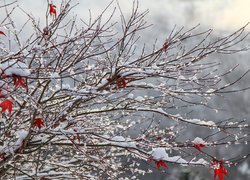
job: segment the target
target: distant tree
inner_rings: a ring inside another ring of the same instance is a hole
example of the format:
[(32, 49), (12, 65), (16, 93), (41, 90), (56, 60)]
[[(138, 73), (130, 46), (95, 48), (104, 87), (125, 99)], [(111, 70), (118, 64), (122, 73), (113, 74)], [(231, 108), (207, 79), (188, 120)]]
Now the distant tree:
[[(202, 166), (213, 171), (215, 179), (223, 180), (229, 173), (226, 168), (246, 159), (250, 154), (239, 154), (233, 159), (215, 157), (211, 150), (233, 144), (241, 147), (249, 141), (249, 125), (243, 120), (237, 122), (194, 119), (190, 117), (188, 112), (200, 106), (210, 108), (208, 104), (210, 97), (242, 90), (233, 90), (229, 88), (242, 79), (246, 73), (238, 77), (229, 84), (223, 84), (221, 79), (234, 71), (234, 68), (224, 72), (218, 71), (219, 63), (207, 61), (207, 56), (219, 53), (230, 54), (245, 50), (233, 48), (246, 37), (244, 32), (246, 25), (228, 36), (219, 38), (213, 41), (209, 41), (212, 30), (200, 32), (194, 27), (188, 30), (174, 30), (161, 42), (156, 42), (152, 45), (148, 44), (142, 45), (138, 44), (140, 32), (148, 27), (145, 17), (148, 12), (138, 12), (138, 3), (134, 2), (130, 17), (125, 16), (122, 12), (122, 8), (117, 4), (121, 19), (121, 29), (116, 31), (118, 25), (112, 20), (116, 11), (109, 6), (95, 19), (90, 15), (88, 21), (74, 17), (66, 18), (73, 7), (70, 0), (65, 0), (60, 4), (47, 3), (46, 26), (42, 27), (38, 20), (15, 4), (2, 4), (0, 11), (6, 13), (0, 24), (0, 72), (1, 76), (0, 85), (0, 105), (1, 109), (0, 132), (0, 178), (5, 179), (98, 179), (134, 179), (141, 174), (150, 173), (154, 169), (164, 172), (171, 169), (172, 164), (188, 166)], [(207, 131), (207, 137), (195, 137), (183, 141), (177, 140), (183, 130), (195, 126), (198, 132)], [(27, 22), (19, 30), (16, 24), (17, 20), (12, 15), (18, 9), (28, 16)], [(27, 33), (24, 29), (30, 25), (34, 29), (25, 40)], [(187, 47), (185, 43), (200, 39), (193, 47)], [(140, 162), (148, 163), (148, 170), (144, 169), (140, 166)], [(108, 18), (103, 16), (109, 10), (113, 10)]]

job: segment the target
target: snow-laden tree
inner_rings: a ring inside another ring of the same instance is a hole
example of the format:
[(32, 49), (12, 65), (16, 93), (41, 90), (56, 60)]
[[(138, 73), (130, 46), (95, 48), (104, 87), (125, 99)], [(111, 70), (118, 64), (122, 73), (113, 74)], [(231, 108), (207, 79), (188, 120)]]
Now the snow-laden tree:
[[(234, 71), (235, 67), (222, 73), (219, 63), (207, 61), (207, 56), (220, 53), (229, 55), (246, 49), (235, 49), (236, 45), (246, 38), (245, 26), (227, 36), (209, 41), (212, 30), (202, 31), (195, 27), (187, 30), (174, 28), (162, 41), (143, 45), (139, 43), (141, 31), (148, 27), (144, 17), (149, 11), (138, 12), (138, 3), (135, 1), (129, 17), (125, 16), (118, 3), (115, 10), (109, 6), (96, 18), (90, 16), (85, 20), (74, 17), (67, 18), (69, 13), (74, 6), (70, 0), (54, 4), (50, 2), (43, 4), (48, 7), (46, 17), (46, 26), (42, 26), (39, 21), (16, 4), (0, 4), (0, 11), (6, 13), (0, 24), (0, 72), (1, 76), (0, 85), (0, 105), (1, 109), (0, 132), (0, 176), (4, 179), (115, 179), (135, 179), (138, 175), (152, 172), (154, 170), (165, 172), (170, 171), (173, 164), (183, 166), (201, 166), (205, 169), (211, 170), (215, 178), (223, 179), (231, 173), (227, 171), (227, 166), (237, 166), (239, 162), (245, 160), (249, 154), (238, 154), (233, 157), (216, 157), (213, 150), (222, 146), (228, 146), (227, 151), (233, 145), (240, 147), (245, 146), (249, 140), (249, 125), (243, 120), (236, 121), (223, 120), (216, 122), (211, 119), (194, 119), (189, 113), (200, 106), (217, 111), (215, 107), (210, 107), (209, 102), (211, 97), (248, 89), (232, 89), (231, 87), (243, 78), (246, 73), (234, 78), (230, 84), (223, 84), (221, 79)], [(28, 21), (18, 29), (16, 25), (17, 20), (12, 15), (17, 10), (21, 11), (28, 16)], [(193, 126), (202, 136), (190, 138), (181, 137), (183, 131)], [(117, 24), (113, 18), (118, 11), (121, 18)], [(32, 29), (28, 37), (25, 29), (29, 25)], [(193, 46), (187, 46), (188, 42), (193, 42)], [(147, 163), (147, 168), (140, 166)], [(105, 14), (110, 14), (108, 18)]]

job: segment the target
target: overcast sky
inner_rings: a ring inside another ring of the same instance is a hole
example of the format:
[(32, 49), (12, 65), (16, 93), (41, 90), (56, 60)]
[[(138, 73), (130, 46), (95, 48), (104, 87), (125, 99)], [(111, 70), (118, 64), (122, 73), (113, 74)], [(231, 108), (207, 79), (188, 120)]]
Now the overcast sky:
[[(150, 13), (147, 17), (148, 21), (155, 24), (154, 18), (160, 18), (173, 24), (182, 25), (191, 25), (200, 23), (204, 26), (211, 28), (223, 30), (232, 30), (236, 29), (250, 21), (250, 13), (249, 9), (250, 5), (250, 0), (153, 0), (139, 0), (141, 10), (149, 9)], [(92, 10), (93, 14), (98, 14), (111, 0), (73, 0), (73, 2), (79, 2), (79, 6), (75, 8), (74, 12), (83, 17), (88, 15), (88, 9)], [(39, 17), (43, 17), (44, 13), (46, 12), (46, 8), (47, 0), (17, 0), (21, 7)], [(122, 7), (125, 12), (129, 12), (130, 11), (133, 0), (118, 0)], [(58, 6), (62, 0), (53, 0), (53, 3)], [(12, 0), (6, 0), (7, 2)]]

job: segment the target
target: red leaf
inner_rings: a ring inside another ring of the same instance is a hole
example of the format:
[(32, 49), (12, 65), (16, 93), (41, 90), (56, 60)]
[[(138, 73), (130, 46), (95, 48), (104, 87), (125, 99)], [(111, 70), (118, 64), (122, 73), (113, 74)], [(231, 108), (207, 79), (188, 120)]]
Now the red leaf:
[(34, 126), (40, 129), (42, 126), (46, 126), (45, 125), (42, 119), (43, 118), (35, 118), (35, 120), (33, 126)]
[(126, 87), (126, 83), (125, 78), (124, 78), (119, 75), (118, 75), (116, 80), (116, 84), (118, 87), (122, 87), (125, 88)]
[(217, 175), (219, 179), (220, 180), (224, 180), (224, 176), (228, 176), (228, 173), (226, 169), (223, 165), (223, 162), (221, 161), (214, 160), (212, 163), (212, 164), (214, 167), (214, 180), (216, 180)]
[(167, 168), (168, 168), (167, 164), (162, 160), (157, 160), (159, 161), (155, 160), (156, 165), (158, 170), (159, 170), (161, 166)]
[(125, 88), (126, 86), (126, 82), (123, 78), (119, 80), (118, 85), (119, 86)]
[(206, 146), (203, 144), (194, 144), (194, 146), (197, 150), (201, 151), (201, 147), (202, 148)]
[(168, 50), (169, 44), (167, 40), (163, 45), (162, 50), (165, 52)]
[(6, 111), (7, 110), (8, 110), (10, 114), (12, 110), (13, 102), (10, 100), (7, 99), (5, 100), (1, 103), (0, 102), (0, 106), (2, 109), (2, 113)]
[(159, 141), (163, 139), (162, 138), (161, 136), (157, 136), (156, 139), (157, 140)]
[(52, 4), (49, 4), (49, 14), (52, 15), (56, 16), (56, 6)]
[(6, 36), (4, 32), (2, 31), (0, 31), (0, 35), (2, 35)]
[(18, 88), (16, 87), (21, 87), (26, 88), (26, 83), (25, 85), (24, 81), (21, 76), (13, 75), (13, 79), (15, 87)]

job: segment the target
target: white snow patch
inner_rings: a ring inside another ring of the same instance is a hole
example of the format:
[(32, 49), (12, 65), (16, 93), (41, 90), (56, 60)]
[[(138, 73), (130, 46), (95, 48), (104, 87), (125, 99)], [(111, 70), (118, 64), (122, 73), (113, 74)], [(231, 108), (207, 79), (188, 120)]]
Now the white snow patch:
[(216, 90), (212, 89), (209, 89), (205, 92), (208, 93), (212, 93)]
[(182, 75), (181, 74), (178, 78), (181, 80), (185, 80), (186, 78)]
[(215, 126), (216, 124), (212, 121), (204, 121), (197, 119), (187, 119), (184, 121), (188, 122), (201, 125), (211, 126)]
[(141, 96), (137, 96), (135, 99), (135, 100), (140, 102), (146, 100)]
[(179, 156), (177, 156), (169, 157), (169, 156), (166, 151), (165, 148), (153, 148), (151, 155), (152, 155), (153, 159), (158, 160), (164, 160), (169, 162), (173, 162), (183, 164), (187, 164), (188, 162)]
[(167, 154), (165, 149), (163, 148), (153, 148), (152, 154), (151, 154), (153, 158), (153, 159), (158, 160), (162, 160), (166, 158), (167, 156), (168, 158), (168, 154)]
[(210, 165), (208, 164), (210, 163), (202, 158), (198, 159), (200, 160), (195, 161), (191, 161), (190, 164), (202, 164), (206, 166), (206, 165)]
[(61, 76), (57, 73), (59, 72), (54, 72), (52, 73), (51, 74), (51, 78), (59, 78)]
[(122, 136), (116, 136), (112, 138), (111, 141), (112, 141), (111, 144), (116, 145), (123, 147), (130, 147), (135, 148), (136, 146), (135, 142), (134, 142), (129, 138), (126, 139)]
[(19, 61), (11, 60), (6, 62), (5, 62), (2, 64), (0, 64), (0, 69), (5, 72), (3, 73), (8, 76), (16, 75), (19, 76), (26, 76), (30, 75), (30, 70), (29, 70), (27, 65), (24, 63)]
[(134, 97), (134, 94), (130, 94), (132, 93), (128, 94), (128, 98), (131, 99), (135, 98)]
[(27, 137), (28, 133), (29, 132), (23, 129), (21, 130), (20, 130), (16, 132), (17, 136), (19, 139), (23, 140)]
[(208, 143), (202, 139), (203, 138), (197, 137), (192, 141), (192, 143), (197, 144), (203, 144), (204, 145)]

